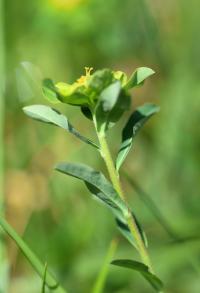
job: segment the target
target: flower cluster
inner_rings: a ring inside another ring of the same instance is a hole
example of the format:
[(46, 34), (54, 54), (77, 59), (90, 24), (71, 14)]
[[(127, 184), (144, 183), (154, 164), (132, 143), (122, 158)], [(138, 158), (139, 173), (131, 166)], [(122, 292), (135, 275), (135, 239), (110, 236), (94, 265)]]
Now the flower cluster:
[(152, 69), (144, 67), (140, 67), (131, 75), (129, 79), (125, 73), (121, 71), (113, 71), (109, 69), (104, 69), (93, 72), (93, 68), (85, 67), (85, 75), (83, 75), (71, 84), (63, 82), (54, 83), (51, 79), (45, 79), (43, 82), (43, 92), (46, 98), (52, 103), (63, 103), (80, 107), (84, 115), (90, 118), (90, 114), (99, 111), (103, 106), (104, 112), (108, 112), (106, 109), (112, 110), (112, 119), (116, 120), (115, 122), (120, 118), (124, 111), (128, 109), (130, 105), (130, 98), (129, 89), (142, 84), (146, 78), (154, 73)]

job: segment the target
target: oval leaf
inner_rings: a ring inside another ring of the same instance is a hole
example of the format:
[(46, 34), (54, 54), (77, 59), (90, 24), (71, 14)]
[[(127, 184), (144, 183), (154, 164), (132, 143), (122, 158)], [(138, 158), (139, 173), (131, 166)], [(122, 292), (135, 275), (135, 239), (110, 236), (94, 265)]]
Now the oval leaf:
[(124, 161), (130, 150), (132, 146), (133, 140), (137, 133), (148, 120), (152, 115), (158, 112), (160, 108), (157, 106), (153, 104), (144, 104), (144, 105), (136, 109), (130, 117), (122, 132), (122, 140), (116, 161), (116, 168), (118, 171), (120, 167)]
[(140, 262), (132, 260), (124, 259), (118, 259), (120, 260), (115, 260), (111, 262), (111, 264), (122, 267), (127, 268), (140, 272), (142, 275), (151, 285), (157, 292), (160, 292), (163, 288), (163, 284), (161, 280), (155, 275), (150, 272), (148, 267), (144, 264)]
[(125, 86), (125, 89), (130, 89), (136, 86), (142, 85), (146, 79), (155, 73), (153, 70), (147, 67), (141, 67), (137, 69), (133, 73)]
[(58, 126), (66, 130), (74, 135), (84, 142), (95, 147), (95, 148), (99, 148), (95, 143), (81, 135), (69, 122), (67, 118), (62, 114), (58, 111), (48, 106), (42, 105), (34, 105), (30, 106), (27, 106), (22, 109), (24, 110), (25, 114), (34, 119), (45, 123), (52, 124), (56, 126)]

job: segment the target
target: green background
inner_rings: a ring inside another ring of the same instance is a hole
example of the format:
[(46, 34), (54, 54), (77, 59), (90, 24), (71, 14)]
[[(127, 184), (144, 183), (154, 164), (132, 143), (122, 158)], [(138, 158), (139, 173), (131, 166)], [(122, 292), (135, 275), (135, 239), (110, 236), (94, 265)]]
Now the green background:
[[(84, 66), (90, 66), (97, 70), (105, 67), (125, 71), (128, 75), (138, 66), (148, 66), (155, 70), (156, 74), (146, 82), (144, 86), (132, 91), (132, 110), (145, 102), (153, 102), (161, 107), (161, 112), (151, 119), (137, 137), (133, 148), (122, 168), (127, 171), (155, 203), (175, 233), (186, 240), (178, 241), (172, 239), (127, 181), (122, 179), (123, 186), (134, 209), (148, 236), (150, 253), (157, 273), (166, 285), (166, 293), (200, 293), (200, 242), (198, 241), (200, 224), (200, 130), (199, 126), (200, 112), (200, 35), (199, 31), (200, 3), (194, 0), (161, 1), (139, 0), (40, 0), (33, 1), (17, 0), (4, 1), (1, 12), (0, 25), (4, 35), (0, 48), (0, 54), (5, 66), (1, 65), (1, 85), (6, 76), (5, 92), (1, 97), (1, 130), (4, 134), (1, 148), (4, 155), (4, 181), (6, 214), (9, 222), (25, 239), (30, 246), (44, 262), (46, 261), (68, 292), (87, 293), (92, 289), (111, 241), (115, 236), (120, 238), (115, 258), (139, 258), (132, 248), (118, 233), (112, 215), (102, 206), (93, 200), (82, 183), (53, 171), (53, 166), (59, 161), (82, 162), (104, 171), (103, 162), (92, 147), (83, 144), (75, 138), (62, 130), (30, 120), (22, 111), (22, 106), (39, 103), (47, 103), (42, 96), (40, 80), (45, 77), (50, 77), (55, 81), (73, 82), (84, 73)], [(11, 277), (9, 283), (9, 293), (40, 293), (41, 281), (10, 239), (7, 242), (9, 264), (11, 264)], [(131, 292), (153, 292), (148, 283), (137, 273), (124, 269), (110, 266), (104, 292), (126, 293)], [(81, 116), (79, 109), (66, 105), (58, 107), (78, 130), (88, 137), (95, 139), (94, 129), (88, 120)], [(110, 132), (109, 141), (115, 157), (121, 140), (121, 132), (130, 110)]]

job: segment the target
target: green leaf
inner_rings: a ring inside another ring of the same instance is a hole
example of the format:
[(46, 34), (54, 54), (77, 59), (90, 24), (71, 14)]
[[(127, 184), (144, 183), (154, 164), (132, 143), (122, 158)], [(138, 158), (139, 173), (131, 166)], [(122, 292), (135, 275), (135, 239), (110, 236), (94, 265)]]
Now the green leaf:
[(87, 107), (81, 107), (81, 111), (82, 113), (87, 119), (92, 120), (93, 120), (92, 114), (89, 108)]
[(113, 188), (111, 184), (105, 177), (101, 172), (99, 172), (84, 164), (72, 163), (61, 163), (57, 165), (56, 164), (55, 169), (60, 172), (79, 179), (84, 181), (87, 187), (94, 196), (96, 197), (103, 203), (112, 210), (115, 215), (121, 218), (123, 217), (123, 215), (127, 213), (127, 208), (125, 204), (121, 199), (117, 193)]
[(60, 101), (58, 97), (58, 94), (57, 94), (55, 86), (52, 80), (50, 79), (45, 79), (44, 78), (42, 87), (43, 93), (44, 95), (47, 100), (51, 103), (55, 104), (60, 103)]
[(116, 218), (116, 222), (117, 226), (118, 229), (125, 238), (137, 249), (137, 245), (136, 247), (135, 242), (132, 234), (131, 233), (129, 228), (128, 225), (123, 222), (118, 218)]
[(95, 113), (97, 125), (97, 128), (98, 132), (105, 132), (107, 128), (107, 126), (109, 122), (109, 114), (116, 104), (120, 93), (121, 87), (120, 81), (116, 81), (116, 82), (110, 85), (102, 91), (95, 109)]
[(133, 72), (133, 73), (125, 86), (125, 89), (128, 90), (136, 86), (142, 85), (146, 79), (155, 73), (152, 69), (145, 67), (141, 67), (137, 69), (135, 70), (137, 71)]
[(122, 91), (121, 83), (120, 81), (116, 81), (103, 90), (101, 94), (100, 95), (98, 102), (95, 109), (95, 113), (97, 125), (97, 128), (98, 132), (104, 133), (118, 121), (121, 117), (125, 110), (126, 111), (130, 106), (130, 97), (123, 89)]
[(159, 111), (159, 107), (153, 104), (144, 104), (144, 105), (136, 109), (129, 118), (127, 123), (124, 128), (122, 132), (122, 140), (116, 161), (116, 169), (119, 170), (126, 157), (132, 146), (134, 137), (135, 137), (138, 132), (151, 116)]
[(112, 110), (110, 111), (108, 119), (107, 128), (108, 129), (112, 127), (121, 117), (125, 111), (129, 110), (131, 104), (131, 100), (130, 95), (129, 95), (122, 89), (118, 98)]
[(91, 91), (96, 94), (94, 95), (97, 96), (107, 87), (114, 82), (114, 76), (111, 70), (109, 69), (101, 69), (103, 70), (98, 70), (92, 74), (88, 81), (88, 83), (87, 85), (90, 90)]
[[(42, 279), (44, 279), (44, 275), (45, 267), (24, 241), (17, 233), (8, 223), (5, 219), (0, 218), (0, 225), (9, 236), (13, 239), (24, 255), (38, 274)], [(48, 287), (52, 289), (56, 289), (57, 288), (56, 292), (61, 293), (67, 292), (62, 288), (62, 287), (58, 285), (58, 283), (52, 275), (47, 269), (46, 274), (46, 283)]]
[(115, 260), (110, 263), (117, 266), (128, 268), (139, 272), (142, 274), (142, 275), (151, 285), (157, 292), (160, 292), (163, 288), (163, 284), (161, 280), (156, 276), (150, 272), (148, 267), (144, 264), (143, 263), (132, 260), (124, 259), (125, 260), (120, 259), (119, 260)]
[(84, 142), (95, 147), (95, 148), (99, 148), (95, 143), (81, 135), (69, 122), (67, 118), (62, 114), (58, 111), (48, 106), (42, 105), (33, 105), (31, 106), (27, 106), (22, 109), (24, 110), (25, 114), (34, 119), (45, 123), (52, 124), (56, 126), (58, 126), (66, 130)]
[[(121, 219), (117, 218), (116, 219), (117, 226), (122, 235), (137, 249), (137, 247), (135, 245), (134, 239), (127, 224), (128, 223), (123, 222)], [(145, 246), (148, 247), (148, 243), (146, 235), (134, 213), (132, 211), (132, 217), (133, 217), (136, 224), (139, 232), (143, 241)]]
[[(84, 181), (86, 185), (89, 190), (94, 196), (98, 200), (109, 208), (110, 208), (112, 212), (119, 222), (127, 226), (126, 216), (127, 216), (129, 212), (127, 206), (119, 196), (111, 184), (104, 176), (101, 172), (96, 171), (87, 165), (74, 163), (60, 163), (54, 168), (59, 172), (75, 177)], [(144, 235), (142, 230), (139, 224), (134, 215), (133, 214), (134, 219), (135, 219), (139, 229), (141, 236), (145, 243)], [(130, 235), (129, 238), (123, 233), (122, 233), (137, 249), (137, 246), (132, 236), (131, 241), (130, 240)], [(123, 232), (122, 230), (119, 231)]]

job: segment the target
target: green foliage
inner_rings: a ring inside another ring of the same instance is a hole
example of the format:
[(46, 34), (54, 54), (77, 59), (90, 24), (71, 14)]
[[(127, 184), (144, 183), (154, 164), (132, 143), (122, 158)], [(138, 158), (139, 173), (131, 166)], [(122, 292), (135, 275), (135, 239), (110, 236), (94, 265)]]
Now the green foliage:
[(102, 92), (95, 108), (95, 115), (97, 127), (98, 132), (103, 134), (118, 121), (124, 112), (125, 111), (129, 109), (130, 105), (130, 96), (126, 94), (124, 90), (122, 90), (120, 81), (116, 81), (116, 82), (105, 88)]
[(140, 272), (142, 276), (146, 279), (157, 292), (160, 292), (163, 288), (163, 284), (159, 278), (150, 272), (148, 267), (145, 265), (143, 263), (132, 260), (124, 259), (125, 260), (118, 259), (120, 260), (115, 260), (111, 262), (111, 264), (122, 267), (127, 268)]
[(135, 70), (137, 71), (133, 72), (133, 73), (126, 84), (125, 83), (125, 88), (128, 90), (134, 87), (142, 85), (146, 79), (155, 73), (152, 69), (145, 67), (141, 67), (137, 69)]
[[(61, 82), (55, 84), (49, 79), (45, 79), (43, 83), (43, 92), (49, 101), (53, 103), (61, 102), (80, 107), (83, 114), (88, 118), (93, 121), (100, 146), (99, 147), (94, 143), (80, 134), (69, 122), (67, 118), (55, 109), (42, 105), (38, 105), (28, 106), (23, 108), (24, 112), (30, 117), (39, 121), (60, 127), (71, 133), (83, 141), (99, 150), (101, 155), (105, 162), (111, 181), (110, 183), (101, 172), (95, 170), (89, 166), (83, 164), (71, 163), (61, 163), (56, 165), (55, 169), (60, 172), (79, 179), (83, 181), (92, 195), (111, 210), (115, 217), (118, 228), (122, 234), (137, 250), (144, 264), (137, 265), (131, 262), (131, 266), (138, 270), (138, 267), (145, 278), (156, 288), (159, 283), (157, 279), (152, 273), (153, 271), (147, 250), (147, 241), (146, 236), (140, 224), (135, 215), (131, 210), (121, 187), (117, 171), (124, 160), (132, 144), (133, 138), (142, 126), (159, 109), (155, 105), (147, 104), (137, 109), (130, 117), (123, 131), (122, 142), (118, 155), (116, 163), (117, 168), (116, 170), (105, 138), (107, 134), (107, 130), (115, 124), (121, 117), (125, 111), (129, 109), (130, 105), (130, 95), (128, 90), (133, 87), (142, 84), (146, 78), (154, 73), (151, 69), (142, 67), (137, 69), (133, 74), (128, 81), (125, 73), (119, 71), (115, 72), (108, 69), (98, 70), (91, 75), (91, 68), (86, 68), (86, 75), (81, 77), (72, 84), (68, 84)], [(21, 239), (18, 237), (17, 245), (21, 245)], [(43, 283), (47, 276), (45, 271), (43, 278)], [(45, 284), (42, 289), (45, 290)]]
[(86, 165), (81, 164), (69, 163), (60, 163), (54, 168), (58, 171), (67, 175), (69, 175), (75, 177), (84, 181), (86, 185), (90, 192), (109, 208), (111, 209), (115, 216), (117, 216), (121, 219), (123, 219), (123, 215), (127, 213), (127, 208), (123, 201), (120, 198), (117, 193), (112, 186), (112, 185), (105, 177), (102, 173), (97, 171)]
[(113, 72), (109, 69), (101, 69), (103, 70), (98, 70), (92, 74), (87, 83), (88, 89), (89, 87), (89, 92), (91, 92), (93, 97), (91, 98), (95, 99), (94, 98), (98, 99), (98, 97), (105, 88), (106, 88), (114, 82), (117, 81), (115, 80)]
[[(122, 234), (131, 244), (137, 248), (136, 244), (135, 246), (135, 241), (133, 236), (127, 224), (128, 223), (122, 222), (120, 218), (116, 218), (116, 223), (119, 230)], [(137, 228), (140, 234), (145, 246), (148, 247), (148, 243), (146, 235), (140, 223), (132, 211), (132, 217), (133, 217), (135, 222), (137, 226)]]
[[(129, 208), (120, 197), (115, 190), (110, 182), (106, 179), (102, 173), (97, 171), (86, 165), (80, 164), (64, 163), (60, 163), (54, 168), (58, 171), (67, 175), (72, 176), (79, 179), (84, 181), (88, 189), (100, 202), (104, 204), (109, 208), (110, 208), (117, 220), (117, 224), (120, 229), (119, 229), (122, 233), (130, 242), (132, 244), (137, 248), (137, 244), (133, 236), (130, 232), (127, 221), (128, 210)], [(138, 229), (145, 244), (147, 243), (145, 235), (139, 223), (134, 215), (132, 215), (135, 220), (137, 224)]]
[(81, 135), (69, 122), (67, 118), (57, 110), (54, 109), (48, 106), (42, 105), (31, 105), (33, 106), (28, 106), (23, 108), (23, 111), (30, 117), (41, 122), (42, 122), (55, 125), (60, 127), (66, 130), (78, 138), (82, 141), (97, 148), (99, 147), (95, 144), (95, 143)]
[(159, 107), (155, 105), (151, 104), (145, 104), (134, 111), (129, 118), (122, 132), (122, 140), (116, 161), (116, 168), (118, 171), (120, 167), (124, 161), (130, 150), (132, 146), (134, 137), (135, 137), (138, 132), (142, 127), (149, 119), (150, 117), (159, 111)]
[(43, 93), (44, 95), (47, 100), (51, 103), (56, 104), (60, 102), (58, 96), (57, 92), (56, 94), (56, 89), (54, 84), (52, 80), (50, 79), (44, 79), (43, 82), (43, 87), (42, 85)]

